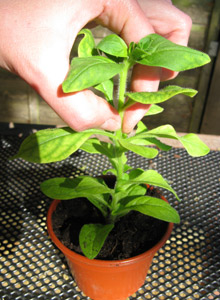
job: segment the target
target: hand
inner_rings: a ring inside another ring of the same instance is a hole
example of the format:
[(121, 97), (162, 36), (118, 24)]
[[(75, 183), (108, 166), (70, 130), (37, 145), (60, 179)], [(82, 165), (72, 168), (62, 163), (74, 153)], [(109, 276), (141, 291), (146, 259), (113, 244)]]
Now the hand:
[[(113, 108), (103, 99), (95, 95), (88, 90), (70, 94), (63, 94), (61, 84), (68, 73), (69, 65), (69, 55), (73, 44), (78, 32), (91, 21), (103, 25), (121, 36), (126, 42), (137, 41), (148, 34), (154, 32), (158, 33), (175, 42), (186, 45), (188, 40), (191, 24), (191, 19), (176, 8), (167, 0), (142, 0), (138, 1), (132, 0), (123, 1), (119, 0), (96, 0), (92, 1), (86, 0), (68, 0), (64, 1), (58, 0), (39, 1), (21, 0), (6, 0), (0, 2), (0, 38), (2, 42), (0, 46), (0, 66), (16, 73), (32, 86), (63, 120), (71, 127), (76, 130), (82, 130), (93, 127), (116, 131), (120, 126), (121, 121), (117, 111)], [(173, 73), (155, 68), (148, 68), (139, 66), (134, 69), (131, 89), (135, 91), (147, 90), (152, 91), (158, 89), (159, 81), (176, 76)], [(148, 107), (141, 105), (135, 105), (125, 113), (123, 128), (124, 132), (130, 132), (146, 111)]]

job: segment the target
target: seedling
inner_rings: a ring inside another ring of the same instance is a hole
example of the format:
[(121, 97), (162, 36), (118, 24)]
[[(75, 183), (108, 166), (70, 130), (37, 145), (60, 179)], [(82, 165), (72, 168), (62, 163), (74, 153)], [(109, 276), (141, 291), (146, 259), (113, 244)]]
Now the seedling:
[[(129, 136), (120, 130), (113, 132), (97, 129), (89, 129), (82, 132), (77, 132), (68, 127), (56, 129), (48, 129), (39, 131), (25, 139), (20, 148), (18, 154), (14, 158), (20, 157), (34, 163), (49, 163), (63, 160), (79, 149), (92, 153), (105, 155), (113, 167), (102, 174), (111, 173), (116, 176), (115, 188), (109, 188), (102, 178), (95, 178), (88, 176), (80, 176), (76, 178), (54, 178), (44, 181), (41, 185), (42, 192), (47, 196), (53, 199), (67, 200), (81, 197), (85, 197), (96, 207), (100, 210), (105, 219), (105, 224), (87, 224), (82, 227), (79, 238), (81, 249), (88, 258), (93, 259), (98, 255), (108, 235), (114, 227), (115, 222), (133, 210), (167, 222), (180, 223), (180, 218), (176, 210), (163, 200), (146, 195), (147, 184), (166, 189), (175, 195), (179, 199), (175, 191), (161, 175), (154, 170), (132, 169), (127, 163), (126, 151), (131, 151), (148, 159), (152, 159), (158, 155), (158, 150), (169, 151), (171, 147), (161, 142), (160, 138), (167, 138), (179, 140), (191, 156), (205, 156), (209, 151), (208, 147), (194, 134), (187, 134), (183, 136), (178, 136), (174, 128), (170, 125), (163, 125), (149, 131), (142, 121), (139, 121), (135, 135)], [(83, 35), (78, 47), (78, 56), (72, 59), (70, 70), (67, 77), (62, 86), (65, 93), (75, 92), (92, 87), (102, 92), (106, 100), (117, 109), (123, 122), (123, 116), (126, 109), (137, 102), (152, 105), (146, 116), (160, 113), (163, 109), (157, 105), (178, 94), (182, 94), (192, 97), (196, 94), (197, 90), (170, 85), (156, 92), (131, 92), (126, 90), (126, 83), (129, 70), (136, 64), (166, 68), (175, 71), (182, 71), (202, 66), (210, 61), (208, 55), (186, 47), (175, 44), (156, 34), (151, 34), (143, 38), (137, 43), (132, 42), (129, 46), (117, 35), (112, 34), (104, 38), (96, 45), (92, 34), (88, 29), (84, 29), (78, 34)], [(119, 78), (118, 99), (113, 99), (114, 84), (113, 79), (117, 74)], [(106, 136), (110, 142), (105, 142), (91, 136), (95, 135)]]

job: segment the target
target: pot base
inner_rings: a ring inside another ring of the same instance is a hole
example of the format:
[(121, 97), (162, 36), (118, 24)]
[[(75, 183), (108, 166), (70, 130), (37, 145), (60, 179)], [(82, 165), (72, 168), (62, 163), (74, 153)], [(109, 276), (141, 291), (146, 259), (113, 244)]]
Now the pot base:
[(88, 296), (94, 300), (124, 300), (135, 292), (144, 284), (147, 273), (155, 254), (164, 244), (169, 237), (173, 228), (173, 224), (169, 223), (166, 231), (162, 238), (155, 246), (144, 253), (128, 259), (111, 261), (101, 260), (93, 259), (95, 260), (90, 260), (87, 258), (72, 251), (62, 244), (53, 231), (52, 222), (52, 215), (60, 201), (54, 200), (51, 205), (48, 212), (47, 223), (49, 235), (58, 248), (62, 251), (66, 258), (72, 274), (81, 290)]

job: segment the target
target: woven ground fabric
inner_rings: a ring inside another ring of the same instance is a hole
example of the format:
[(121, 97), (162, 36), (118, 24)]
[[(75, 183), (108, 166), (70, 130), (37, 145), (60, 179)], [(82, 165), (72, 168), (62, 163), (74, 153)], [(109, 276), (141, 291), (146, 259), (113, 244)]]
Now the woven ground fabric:
[[(63, 256), (48, 237), (46, 226), (46, 213), (51, 201), (40, 192), (39, 185), (43, 180), (57, 176), (77, 176), (83, 174), (88, 174), (94, 176), (100, 175), (102, 171), (110, 166), (104, 157), (100, 155), (92, 155), (79, 151), (66, 160), (61, 162), (42, 165), (32, 164), (20, 159), (9, 161), (9, 157), (15, 154), (22, 140), (21, 135), (9, 134), (0, 136), (0, 195), (1, 199), (0, 210), (0, 299), (7, 300), (29, 300), (34, 299), (49, 300), (73, 300), (90, 299), (81, 293), (71, 276)], [(220, 299), (220, 152), (212, 151), (206, 157), (198, 158), (190, 158), (184, 149), (173, 149), (168, 152), (160, 152), (157, 158), (150, 160), (128, 153), (129, 164), (135, 167), (155, 169), (165, 177), (176, 191), (181, 199), (180, 203), (176, 201), (171, 193), (165, 191), (164, 194), (179, 212), (181, 217), (181, 223), (175, 226), (171, 236), (165, 245), (156, 255), (144, 285), (130, 298), (139, 300), (150, 299), (160, 300), (169, 299), (177, 300), (181, 299), (194, 300)]]

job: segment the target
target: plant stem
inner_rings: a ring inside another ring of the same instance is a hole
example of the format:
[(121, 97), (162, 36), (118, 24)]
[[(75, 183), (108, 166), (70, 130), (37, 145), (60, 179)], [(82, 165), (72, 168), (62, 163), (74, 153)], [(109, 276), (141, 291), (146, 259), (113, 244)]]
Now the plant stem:
[[(130, 67), (130, 64), (128, 59), (126, 58), (124, 61), (124, 66), (120, 74), (119, 87), (119, 93), (117, 105), (118, 105), (118, 111), (121, 118), (121, 125), (123, 122), (123, 117), (124, 113), (123, 108), (125, 100), (125, 96), (127, 79), (128, 71)], [(123, 178), (124, 169), (123, 162), (123, 156), (122, 158), (123, 153), (124, 152), (120, 151), (121, 146), (117, 140), (122, 138), (122, 129), (119, 129), (116, 133), (116, 139), (114, 145), (115, 157), (117, 157), (118, 164), (117, 173), (117, 179), (119, 180)]]
[(125, 99), (126, 86), (127, 80), (128, 70), (129, 70), (131, 65), (130, 64), (128, 59), (125, 59), (124, 62), (124, 67), (121, 72), (120, 75), (119, 89), (118, 106), (118, 111), (123, 121), (123, 109), (122, 109), (124, 105)]

